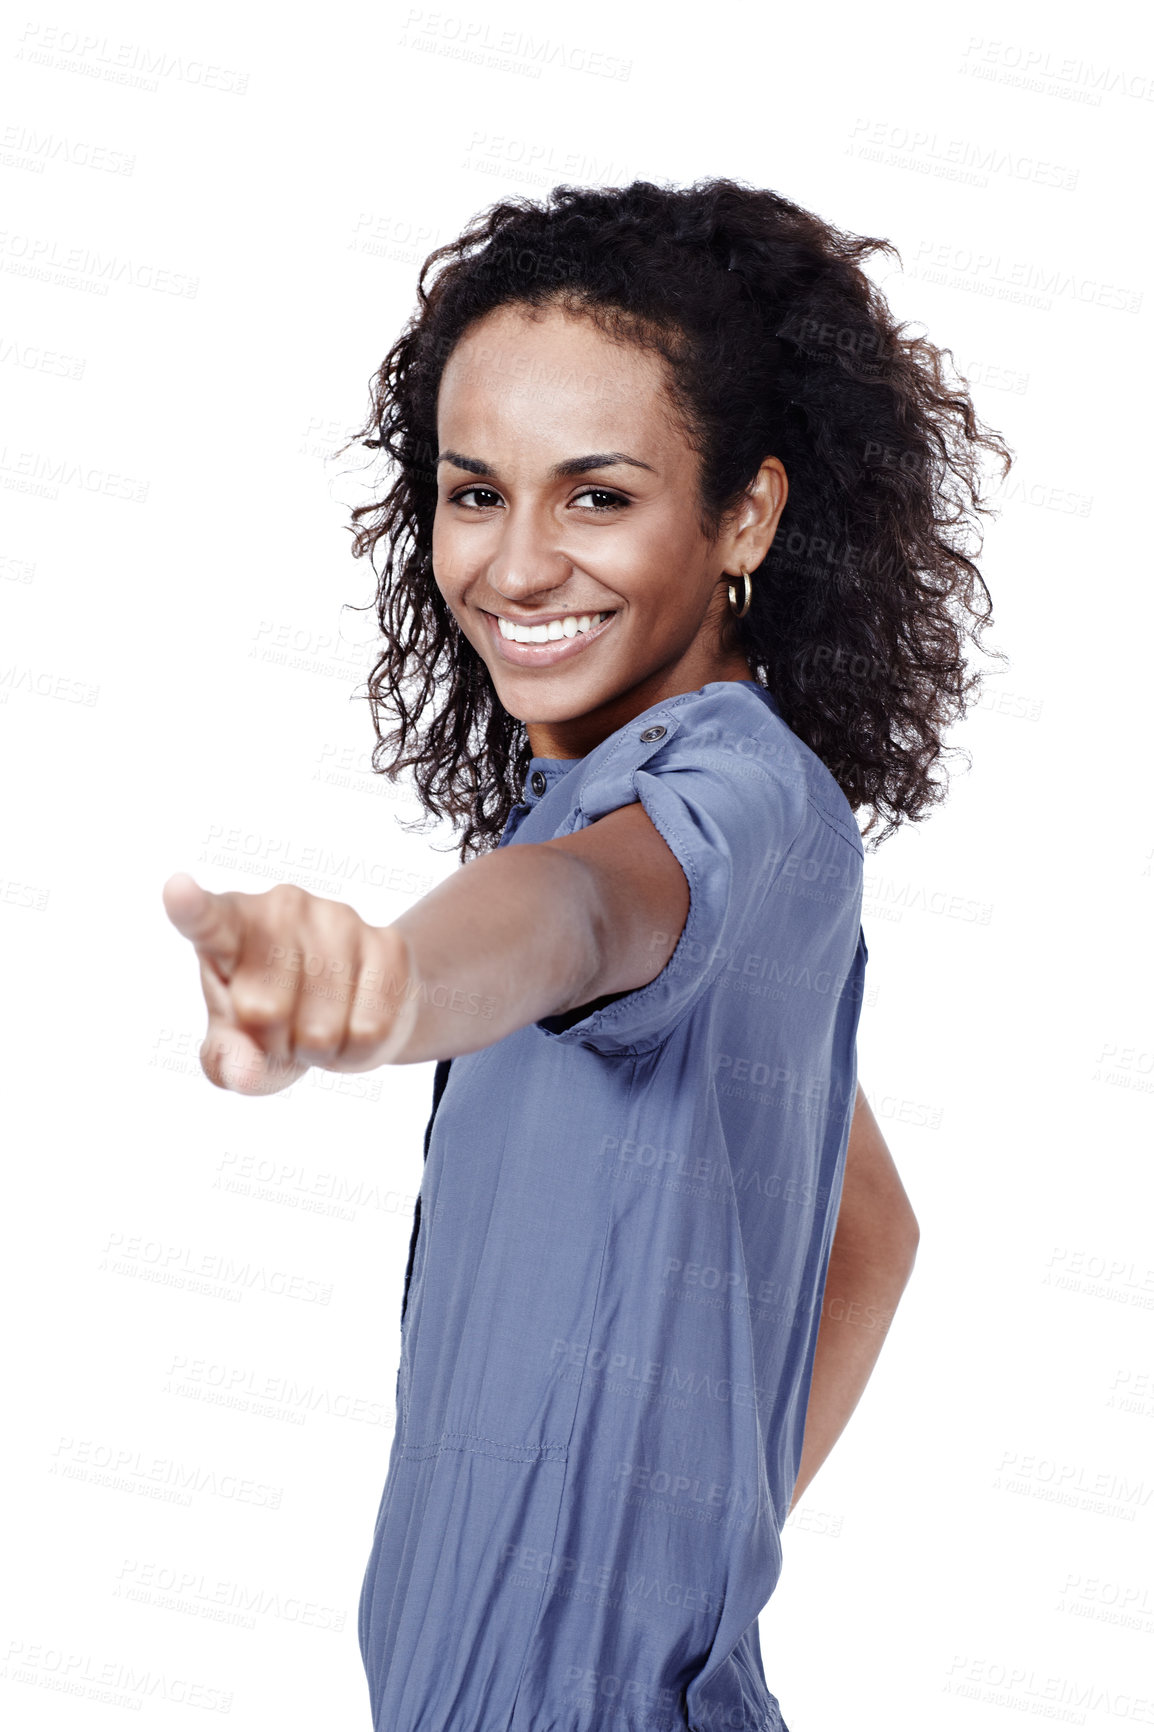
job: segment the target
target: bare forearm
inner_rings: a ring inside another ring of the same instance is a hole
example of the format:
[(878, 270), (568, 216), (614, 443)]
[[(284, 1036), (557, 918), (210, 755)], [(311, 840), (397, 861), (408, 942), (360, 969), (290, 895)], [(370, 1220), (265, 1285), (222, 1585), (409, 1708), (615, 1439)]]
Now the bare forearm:
[(897, 1306), (911, 1274), (916, 1253), (916, 1228), (909, 1234), (877, 1243), (869, 1254), (834, 1243), (827, 1278), (806, 1419), (802, 1457), (790, 1507), (791, 1512), (845, 1428), (874, 1369)]
[(585, 1002), (584, 992), (597, 973), (600, 959), (593, 873), (582, 860), (560, 849), (521, 844), (482, 857), (459, 869), (392, 924), (406, 941), (412, 967), (405, 994), (416, 1003), (416, 1018), (402, 1047), (391, 1055), (391, 1063), (414, 1063), (476, 1051), (537, 1019)]

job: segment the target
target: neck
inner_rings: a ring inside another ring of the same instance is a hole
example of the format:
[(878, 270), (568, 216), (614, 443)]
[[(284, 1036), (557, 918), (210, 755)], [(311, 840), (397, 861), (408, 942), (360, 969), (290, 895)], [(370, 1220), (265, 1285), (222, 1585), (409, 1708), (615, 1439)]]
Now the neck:
[(638, 715), (666, 699), (714, 682), (752, 680), (754, 676), (744, 656), (736, 652), (711, 670), (681, 678), (654, 676), (584, 715), (570, 719), (527, 723), (527, 732), (532, 756), (542, 758), (577, 759), (584, 756)]

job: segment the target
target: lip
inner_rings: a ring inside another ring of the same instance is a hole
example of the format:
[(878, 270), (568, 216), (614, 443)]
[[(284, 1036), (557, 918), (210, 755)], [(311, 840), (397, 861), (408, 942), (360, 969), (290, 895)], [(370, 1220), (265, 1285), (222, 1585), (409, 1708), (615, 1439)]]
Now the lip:
[[(545, 667), (569, 659), (584, 652), (610, 628), (617, 617), (617, 610), (610, 612), (607, 618), (591, 628), (586, 633), (541, 643), (521, 643), (502, 637), (497, 615), (481, 609), (486, 618), (492, 641), (500, 658), (511, 665), (523, 667)], [(550, 620), (542, 619), (530, 623), (547, 625)], [(554, 615), (550, 618), (563, 618), (567, 615)]]

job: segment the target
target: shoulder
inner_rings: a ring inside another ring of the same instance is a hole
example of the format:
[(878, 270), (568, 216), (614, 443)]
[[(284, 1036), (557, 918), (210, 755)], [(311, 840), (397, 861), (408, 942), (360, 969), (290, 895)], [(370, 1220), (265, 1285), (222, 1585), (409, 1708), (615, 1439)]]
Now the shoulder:
[(819, 822), (836, 831), (860, 856), (864, 853), (859, 826), (850, 803), (826, 764), (787, 724), (767, 688), (739, 681), (714, 683), (688, 695), (683, 748), (691, 753), (697, 748), (719, 768), (730, 768), (735, 774), (743, 767), (748, 778), (760, 775), (792, 794), (797, 810), (806, 823)]
[(802, 747), (765, 695), (742, 682), (720, 681), (664, 699), (638, 714), (581, 760), (569, 779), (570, 826), (591, 823), (618, 806), (639, 798), (648, 805), (645, 792), (693, 804), (702, 815), (712, 814), (725, 830), (754, 823), (772, 807), (776, 832), (799, 833), (807, 811), (809, 780)]
[(716, 681), (653, 705), (615, 733), (584, 760), (573, 794), (591, 818), (590, 804), (616, 782), (641, 770), (656, 775), (673, 775), (679, 771), (708, 773), (721, 797), (726, 790), (757, 803), (757, 791), (773, 793), (778, 812), (789, 812), (796, 832), (812, 822), (824, 822), (860, 854), (863, 846), (854, 811), (826, 765), (786, 724), (772, 695), (762, 686), (742, 681)]
[(642, 711), (581, 759), (561, 781), (566, 816), (556, 815), (554, 834), (566, 834), (641, 796), (641, 785), (659, 782), (726, 828), (771, 826), (777, 838), (784, 832), (797, 840), (821, 823), (833, 830), (861, 856), (863, 843), (851, 807), (826, 766), (785, 722), (766, 688), (740, 681), (717, 681), (663, 700)]
[(741, 681), (718, 681), (677, 696), (654, 708), (670, 711), (676, 726), (668, 748), (671, 758), (699, 760), (734, 770), (744, 766), (804, 791), (808, 781), (804, 745), (787, 727), (768, 693)]

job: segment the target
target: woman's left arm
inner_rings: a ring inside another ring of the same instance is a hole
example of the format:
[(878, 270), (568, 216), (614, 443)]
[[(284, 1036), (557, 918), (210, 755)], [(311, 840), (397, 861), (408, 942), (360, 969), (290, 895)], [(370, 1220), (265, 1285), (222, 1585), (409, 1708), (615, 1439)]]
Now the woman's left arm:
[(790, 1506), (791, 1512), (843, 1431), (871, 1375), (899, 1301), (913, 1269), (919, 1238), (917, 1221), (881, 1131), (859, 1083), (848, 1146), (838, 1218), (826, 1281), (799, 1471)]

